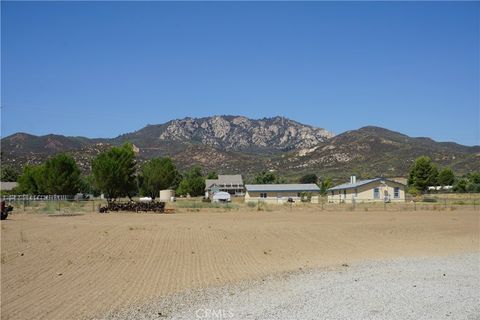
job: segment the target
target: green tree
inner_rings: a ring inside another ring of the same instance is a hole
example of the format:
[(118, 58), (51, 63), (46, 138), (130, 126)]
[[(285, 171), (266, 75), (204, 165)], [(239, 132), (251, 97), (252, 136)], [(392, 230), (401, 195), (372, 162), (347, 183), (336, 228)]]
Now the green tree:
[(409, 186), (413, 186), (420, 191), (426, 191), (429, 186), (433, 186), (437, 185), (438, 170), (436, 166), (432, 162), (430, 158), (425, 156), (423, 156), (416, 159), (415, 162), (410, 171), (408, 182)]
[(24, 167), (22, 174), (18, 177), (18, 193), (33, 195), (44, 194), (46, 193), (45, 182), (44, 165), (30, 166), (28, 165)]
[(158, 195), (160, 190), (162, 190), (174, 187), (174, 183), (175, 183), (178, 172), (174, 164), (170, 158), (157, 158), (149, 161), (144, 165), (139, 176), (139, 181), (140, 193), (145, 196), (151, 196), (154, 200)]
[(466, 186), (466, 191), (469, 192), (480, 192), (480, 172), (472, 172), (467, 175), (468, 181), (468, 182)]
[(60, 154), (48, 159), (44, 165), (44, 174), (45, 190), (47, 194), (69, 195), (73, 195), (79, 192), (80, 184), (80, 171), (73, 157), (65, 154)]
[(469, 182), (467, 178), (460, 178), (454, 183), (453, 188), (454, 191), (459, 193), (463, 193), (467, 192), (467, 185)]
[(177, 189), (177, 194), (182, 195), (199, 196), (204, 194), (205, 186), (205, 180), (202, 174), (200, 166), (194, 166), (185, 174)]
[(453, 171), (449, 168), (444, 168), (439, 172), (437, 181), (440, 186), (450, 186), (454, 184), (455, 178)]
[(120, 147), (113, 147), (99, 154), (92, 162), (92, 171), (94, 179), (94, 187), (104, 194), (108, 201), (114, 200), (119, 197), (127, 196), (131, 198), (135, 193), (137, 188), (135, 176), (136, 165), (135, 156), (132, 145), (130, 144), (125, 144)]
[(325, 178), (322, 182), (320, 188), (320, 192), (322, 195), (326, 195), (329, 188), (333, 187), (333, 182), (331, 178)]
[(277, 175), (273, 172), (269, 171), (263, 171), (261, 172), (256, 174), (253, 180), (253, 183), (256, 184), (273, 184), (278, 183), (279, 179)]
[(217, 172), (213, 171), (212, 171), (208, 173), (206, 179), (218, 179), (218, 175)]
[(17, 170), (7, 165), (2, 165), (1, 167), (0, 165), (1, 176), (0, 181), (7, 182), (16, 182), (18, 179), (20, 174), (19, 173)]
[(94, 185), (94, 176), (91, 174), (88, 175), (83, 177), (81, 177), (80, 182), (79, 192), (83, 193), (84, 194), (91, 194), (95, 196), (99, 196), (100, 194), (99, 190), (96, 189)]
[(190, 187), (189, 182), (185, 179), (183, 179), (179, 184), (179, 185), (176, 190), (176, 194), (181, 196), (185, 196), (190, 194)]
[(299, 182), (303, 184), (309, 184), (311, 183), (316, 184), (318, 180), (318, 178), (316, 174), (312, 173), (304, 175), (300, 178)]
[(480, 184), (480, 172), (471, 172), (473, 173), (469, 173), (467, 176), (470, 182), (471, 181), (472, 183), (479, 184)]

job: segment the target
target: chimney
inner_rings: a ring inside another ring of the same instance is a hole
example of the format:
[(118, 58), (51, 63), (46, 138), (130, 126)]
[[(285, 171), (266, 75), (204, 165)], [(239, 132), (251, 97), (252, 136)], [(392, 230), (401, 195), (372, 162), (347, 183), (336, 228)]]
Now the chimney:
[(353, 174), (350, 178), (350, 183), (352, 184), (356, 183), (356, 176), (354, 175)]

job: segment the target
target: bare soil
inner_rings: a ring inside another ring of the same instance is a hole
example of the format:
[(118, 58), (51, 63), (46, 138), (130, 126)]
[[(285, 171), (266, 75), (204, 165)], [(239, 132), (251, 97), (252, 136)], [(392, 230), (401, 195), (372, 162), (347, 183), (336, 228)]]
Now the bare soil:
[(378, 260), (404, 256), (438, 256), (456, 253), (479, 251), (480, 215), (479, 210), (376, 212), (326, 212), (307, 208), (302, 210), (261, 212), (242, 210), (227, 212), (214, 212), (204, 208), (199, 212), (166, 215), (125, 213), (105, 214), (88, 213), (69, 216), (26, 213), (15, 213), (1, 223), (1, 319), (81, 319), (94, 317), (122, 307), (134, 305), (172, 293), (188, 289), (222, 285), (278, 273), (308, 268), (347, 264), (367, 260)]

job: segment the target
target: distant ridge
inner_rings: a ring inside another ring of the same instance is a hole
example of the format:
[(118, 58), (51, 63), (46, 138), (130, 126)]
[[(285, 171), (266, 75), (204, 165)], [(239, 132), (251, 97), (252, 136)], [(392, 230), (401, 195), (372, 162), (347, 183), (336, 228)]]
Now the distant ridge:
[(1, 157), (2, 163), (20, 168), (26, 164), (36, 164), (57, 153), (68, 152), (76, 158), (83, 171), (89, 172), (91, 159), (97, 154), (112, 145), (119, 145), (125, 142), (131, 142), (139, 149), (138, 158), (140, 162), (153, 157), (166, 156), (172, 157), (180, 168), (184, 168), (199, 164), (210, 170), (216, 170), (222, 173), (239, 173), (246, 174), (268, 169), (273, 169), (283, 174), (293, 176), (308, 172), (337, 177), (345, 177), (354, 173), (363, 177), (376, 176), (405, 176), (413, 160), (420, 155), (430, 156), (435, 162), (442, 166), (450, 166), (460, 174), (480, 169), (480, 146), (471, 147), (449, 142), (436, 142), (429, 138), (415, 138), (383, 128), (371, 126), (345, 132), (336, 136), (324, 129), (302, 124), (280, 116), (261, 119), (251, 119), (241, 116), (226, 115), (200, 118), (188, 118), (172, 120), (163, 124), (149, 125), (135, 132), (127, 133), (111, 139), (90, 139), (82, 137), (69, 137), (53, 134), (37, 136), (26, 133), (17, 133), (1, 139)]

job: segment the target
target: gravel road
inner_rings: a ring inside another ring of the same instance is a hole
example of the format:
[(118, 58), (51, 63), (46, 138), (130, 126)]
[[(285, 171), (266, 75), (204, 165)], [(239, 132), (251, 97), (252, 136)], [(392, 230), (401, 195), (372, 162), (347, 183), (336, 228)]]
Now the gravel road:
[(292, 273), (273, 276), (254, 281), (246, 281), (236, 285), (185, 292), (181, 294), (175, 295), (134, 308), (126, 309), (107, 315), (104, 319), (118, 320), (123, 319), (293, 319), (448, 319), (480, 319), (480, 253), (464, 254), (441, 257), (407, 258), (398, 258), (394, 260), (365, 262), (353, 265), (336, 266), (317, 270), (301, 270)]

